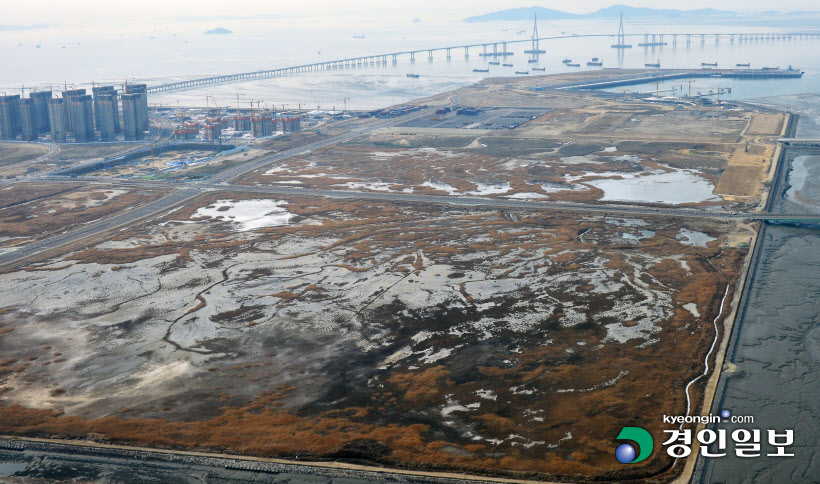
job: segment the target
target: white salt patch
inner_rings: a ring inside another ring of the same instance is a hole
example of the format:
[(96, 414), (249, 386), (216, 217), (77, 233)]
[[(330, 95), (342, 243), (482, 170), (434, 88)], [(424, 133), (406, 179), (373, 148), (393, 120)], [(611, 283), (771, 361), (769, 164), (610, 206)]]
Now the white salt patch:
[(475, 392), (480, 398), (490, 400), (497, 400), (497, 395), (494, 394), (492, 390), (488, 390), (480, 389)]
[(458, 193), (458, 189), (446, 183), (431, 180), (423, 183), (422, 186), (425, 186), (444, 191), (451, 195)]
[(565, 176), (566, 181), (574, 181), (586, 176), (602, 177), (607, 176), (620, 176), (620, 179), (595, 179), (584, 183), (602, 189), (604, 194), (601, 200), (606, 201), (626, 201), (673, 204), (694, 203), (721, 199), (712, 193), (714, 187), (710, 182), (691, 170), (679, 170), (674, 172), (626, 173), (613, 172), (601, 173), (588, 173), (584, 175)]
[(212, 206), (199, 208), (190, 218), (207, 217), (232, 222), (236, 231), (245, 231), (254, 230), (266, 227), (288, 225), (294, 216), (279, 205), (287, 205), (285, 201), (251, 199), (253, 200), (218, 200)]
[(479, 182), (477, 185), (477, 190), (469, 192), (466, 194), (475, 195), (484, 195), (505, 193), (509, 192), (512, 188), (508, 182), (504, 182), (503, 184), (499, 185), (484, 184)]
[(697, 318), (701, 316), (697, 308), (697, 304), (693, 303), (688, 303), (683, 305), (683, 308), (690, 312), (693, 316)]
[(699, 231), (693, 231), (685, 228), (681, 228), (676, 237), (676, 238), (684, 244), (703, 247), (707, 247), (707, 243), (711, 241), (717, 240), (717, 239)]
[(539, 193), (531, 192), (521, 192), (510, 195), (507, 195), (506, 198), (527, 200), (528, 199), (541, 199), (548, 198), (548, 196)]

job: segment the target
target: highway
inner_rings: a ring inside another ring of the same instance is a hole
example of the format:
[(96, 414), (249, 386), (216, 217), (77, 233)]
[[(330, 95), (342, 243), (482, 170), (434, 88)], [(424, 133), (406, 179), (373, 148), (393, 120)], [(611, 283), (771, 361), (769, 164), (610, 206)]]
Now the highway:
[[(172, 193), (158, 200), (136, 207), (130, 211), (117, 214), (72, 230), (62, 232), (0, 254), (0, 268), (22, 261), (31, 256), (73, 243), (100, 233), (127, 226), (154, 215), (165, 213), (176, 207), (184, 204), (202, 193), (203, 189), (213, 189), (223, 183), (232, 180), (264, 165), (302, 154), (315, 149), (343, 142), (370, 132), (431, 114), (432, 109), (423, 109), (416, 112), (401, 116), (371, 123), (347, 133), (264, 157), (227, 170), (212, 178), (208, 184), (180, 184), (130, 180), (123, 184), (133, 187), (163, 189), (173, 189)], [(60, 177), (45, 175), (3, 181), (3, 185), (44, 181), (55, 181), (71, 183), (87, 183), (101, 177)], [(108, 183), (118, 184), (118, 180), (108, 179)]]
[(160, 199), (72, 230), (65, 231), (4, 253), (0, 254), (0, 268), (20, 262), (31, 256), (79, 241), (101, 233), (132, 225), (149, 217), (164, 214), (206, 192), (255, 193), (270, 195), (320, 197), (341, 199), (389, 201), (395, 203), (413, 203), (503, 209), (532, 210), (557, 210), (573, 212), (629, 216), (658, 216), (731, 220), (782, 220), (806, 222), (820, 222), (820, 215), (807, 213), (735, 212), (689, 208), (658, 208), (621, 204), (581, 203), (550, 201), (534, 201), (464, 196), (444, 196), (378, 191), (371, 191), (315, 189), (277, 186), (242, 185), (231, 182), (244, 175), (265, 166), (324, 147), (340, 143), (370, 132), (431, 114), (431, 109), (424, 109), (414, 113), (369, 124), (346, 133), (250, 161), (226, 170), (205, 181), (191, 183), (87, 176), (70, 177), (49, 175), (33, 176), (20, 179), (3, 181), (2, 185), (37, 182), (52, 182), (72, 184), (101, 184), (129, 188), (169, 190), (169, 194)]

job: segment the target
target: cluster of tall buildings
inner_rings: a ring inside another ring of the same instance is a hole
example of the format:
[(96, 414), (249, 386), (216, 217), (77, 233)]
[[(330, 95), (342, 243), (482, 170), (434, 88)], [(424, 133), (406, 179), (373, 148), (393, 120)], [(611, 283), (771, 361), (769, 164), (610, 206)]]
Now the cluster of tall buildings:
[(52, 91), (38, 91), (29, 93), (29, 98), (23, 98), (19, 95), (0, 96), (0, 139), (15, 140), (19, 137), (26, 141), (32, 141), (49, 134), (54, 143), (66, 143), (70, 137), (74, 142), (115, 141), (121, 132), (127, 141), (143, 139), (145, 130), (149, 128), (147, 89), (145, 84), (126, 85), (125, 93), (120, 96), (113, 86), (96, 86), (92, 88), (92, 95), (87, 94), (85, 89), (64, 90), (61, 98), (54, 98)]
[(244, 114), (240, 112), (230, 118), (226, 116), (213, 116), (213, 112), (205, 118), (203, 123), (187, 121), (175, 128), (174, 134), (177, 139), (195, 139), (201, 127), (203, 139), (213, 141), (218, 140), (222, 134), (222, 130), (228, 128), (232, 120), (234, 130), (250, 132), (254, 138), (261, 138), (271, 136), (279, 128), (284, 132), (301, 131), (301, 116), (297, 115), (271, 113), (267, 111), (252, 111)]

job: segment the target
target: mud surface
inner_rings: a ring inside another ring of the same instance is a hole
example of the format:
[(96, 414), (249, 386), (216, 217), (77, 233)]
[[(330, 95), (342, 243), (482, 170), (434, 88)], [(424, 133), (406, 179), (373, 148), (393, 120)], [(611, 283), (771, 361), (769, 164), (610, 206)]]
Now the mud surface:
[[(740, 459), (731, 454), (725, 457), (701, 460), (695, 482), (818, 482), (820, 478), (820, 422), (817, 417), (820, 413), (820, 303), (816, 298), (820, 288), (820, 229), (769, 224), (766, 228), (761, 255), (749, 296), (749, 304), (727, 356), (730, 371), (722, 379), (712, 414), (723, 408), (731, 410), (734, 415), (754, 415), (755, 424), (742, 426), (749, 429), (761, 429), (763, 457)], [(816, 150), (790, 149), (786, 156), (790, 170), (783, 191), (777, 195), (774, 211), (813, 212), (820, 210), (820, 190), (813, 175), (819, 171), (820, 158)], [(815, 138), (820, 132), (817, 122), (820, 111), (820, 96), (803, 95), (769, 98), (764, 102), (794, 110), (800, 114), (797, 137)], [(766, 434), (767, 429), (781, 431), (794, 429), (794, 444), (789, 451), (794, 457), (768, 457)], [(729, 424), (724, 427), (730, 431), (740, 427)]]
[(611, 438), (625, 422), (684, 410), (684, 383), (702, 370), (699, 358), (713, 338), (711, 322), (727, 285), (733, 286), (746, 250), (722, 246), (725, 223), (686, 222), (687, 237), (681, 237), (680, 221), (452, 209), (293, 198), (282, 200), (231, 199), (214, 196), (117, 235), (101, 244), (0, 276), (0, 335), (1, 429), (37, 436), (57, 435), (176, 448), (226, 449), (248, 454), (328, 459), (477, 472), (527, 472), (544, 476), (658, 474), (670, 464), (663, 456), (627, 474), (611, 457)]

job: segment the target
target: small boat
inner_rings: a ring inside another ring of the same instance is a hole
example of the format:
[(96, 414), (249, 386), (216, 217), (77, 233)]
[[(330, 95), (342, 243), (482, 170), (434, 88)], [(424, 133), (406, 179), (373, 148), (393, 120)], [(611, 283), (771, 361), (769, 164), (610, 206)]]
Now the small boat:
[(646, 62), (645, 67), (649, 67), (660, 68), (660, 62), (659, 59), (657, 63), (647, 63)]
[(700, 64), (702, 65), (700, 66), (705, 67), (717, 67), (718, 64), (716, 62), (714, 63), (704, 63), (706, 62)]
[(736, 67), (750, 67), (750, 63), (744, 63), (746, 64), (740, 63), (738, 63), (737, 62)]
[(364, 39), (365, 37), (365, 35), (354, 35), (353, 38), (358, 39)]
[(513, 64), (508, 64), (504, 63), (506, 64), (502, 64), (502, 66), (507, 67), (513, 67)]
[(596, 62), (600, 59), (597, 57), (593, 57), (592, 60), (594, 62)]
[(477, 69), (473, 69), (473, 72), (482, 73), (488, 73), (489, 71), (489, 69), (479, 69), (475, 68)]
[(515, 71), (515, 74), (524, 75), (528, 75), (529, 73), (529, 71)]
[(413, 74), (410, 73), (406, 74), (406, 77), (411, 78), (417, 78), (421, 77), (417, 74)]
[(500, 65), (500, 62), (496, 61), (491, 61), (487, 64), (492, 65)]
[(567, 58), (566, 57), (563, 61), (562, 59), (562, 63), (567, 64), (568, 64), (572, 62), (571, 59)]
[(541, 67), (543, 68), (533, 67), (532, 70), (535, 71), (545, 71), (545, 68)]
[(569, 67), (580, 67), (580, 64), (574, 63), (576, 64), (571, 63), (567, 63), (566, 66)]
[(587, 62), (587, 66), (602, 66), (602, 62), (594, 61), (589, 61), (591, 62)]
[(536, 59), (532, 59), (528, 60), (528, 63), (536, 63), (539, 61)]

